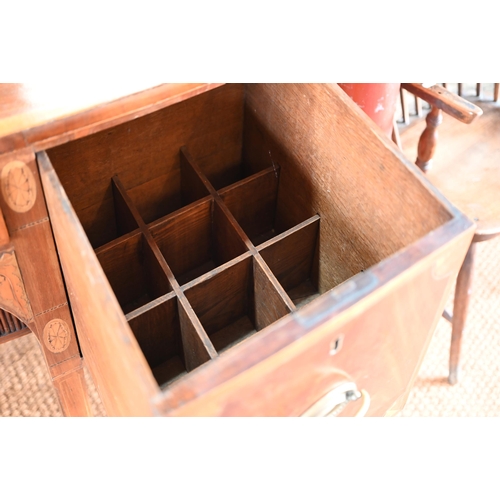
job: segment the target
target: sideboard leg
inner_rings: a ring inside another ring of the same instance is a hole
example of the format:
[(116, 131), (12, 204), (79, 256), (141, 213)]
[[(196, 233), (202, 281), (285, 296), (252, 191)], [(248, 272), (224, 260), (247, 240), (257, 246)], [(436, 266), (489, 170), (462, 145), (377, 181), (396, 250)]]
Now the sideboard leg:
[(453, 385), (458, 382), (459, 363), (462, 341), (462, 336), (467, 314), (471, 291), (473, 271), (475, 244), (473, 243), (469, 249), (458, 275), (455, 293), (452, 326), (452, 333), (449, 368), (449, 383)]
[(66, 367), (52, 367), (51, 372), (53, 384), (56, 390), (62, 410), (65, 416), (74, 417), (89, 416), (93, 416), (88, 388), (85, 380), (81, 358), (74, 360), (70, 360), (62, 364), (69, 365)]

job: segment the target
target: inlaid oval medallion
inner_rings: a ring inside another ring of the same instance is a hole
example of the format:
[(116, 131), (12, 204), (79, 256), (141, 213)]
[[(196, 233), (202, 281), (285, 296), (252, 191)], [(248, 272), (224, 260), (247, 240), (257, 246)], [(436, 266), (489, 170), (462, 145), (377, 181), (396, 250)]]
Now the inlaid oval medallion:
[(66, 322), (60, 319), (53, 319), (45, 325), (43, 333), (44, 343), (49, 350), (54, 353), (59, 353), (64, 351), (69, 345), (71, 338), (70, 330)]
[(27, 212), (34, 206), (36, 199), (36, 184), (34, 176), (30, 169), (24, 162), (18, 161), (13, 161), (6, 164), (1, 173), (1, 187), (3, 196), (7, 204), (13, 211), (21, 213)]

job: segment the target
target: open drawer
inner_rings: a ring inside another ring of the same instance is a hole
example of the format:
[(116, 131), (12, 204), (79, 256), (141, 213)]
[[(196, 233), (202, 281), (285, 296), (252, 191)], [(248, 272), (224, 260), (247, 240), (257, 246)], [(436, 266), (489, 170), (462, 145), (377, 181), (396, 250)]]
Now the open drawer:
[(109, 415), (254, 415), (351, 414), (384, 415), (402, 407), (471, 239), (474, 225), (437, 193), (335, 84), (224, 85), (128, 122), (39, 153), (37, 157), (48, 209), (83, 356)]

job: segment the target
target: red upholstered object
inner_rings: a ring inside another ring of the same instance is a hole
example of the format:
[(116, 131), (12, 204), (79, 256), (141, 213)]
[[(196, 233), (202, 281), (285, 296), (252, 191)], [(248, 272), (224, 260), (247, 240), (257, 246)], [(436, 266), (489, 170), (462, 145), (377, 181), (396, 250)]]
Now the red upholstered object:
[(383, 131), (390, 137), (392, 133), (394, 114), (395, 114), (400, 83), (339, 83), (339, 85), (365, 112), (374, 122), (378, 124)]

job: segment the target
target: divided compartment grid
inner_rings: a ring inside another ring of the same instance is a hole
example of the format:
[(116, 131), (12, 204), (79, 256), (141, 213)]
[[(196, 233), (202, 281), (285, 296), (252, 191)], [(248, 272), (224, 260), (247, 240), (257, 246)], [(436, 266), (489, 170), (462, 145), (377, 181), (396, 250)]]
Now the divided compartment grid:
[(177, 209), (167, 206), (160, 217), (152, 221), (146, 220), (116, 175), (112, 180), (116, 211), (122, 227), (131, 231), (96, 249), (96, 254), (159, 385), (163, 387), (271, 324), (319, 295), (317, 281), (319, 228), (320, 218), (317, 214), (290, 228), (277, 218), (279, 167), (273, 166), (217, 190), (183, 147), (180, 153), (183, 184), (182, 202)]

